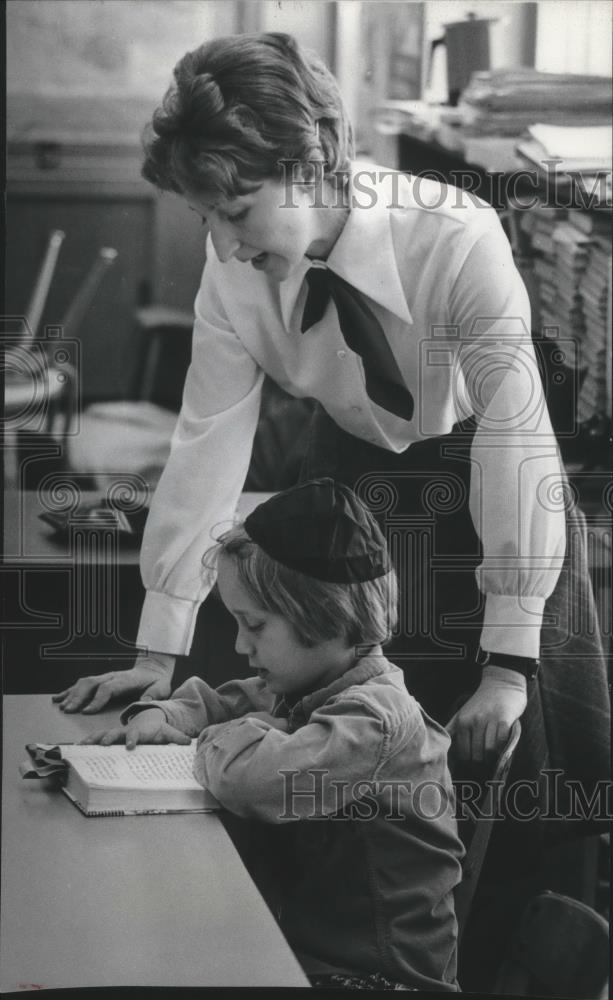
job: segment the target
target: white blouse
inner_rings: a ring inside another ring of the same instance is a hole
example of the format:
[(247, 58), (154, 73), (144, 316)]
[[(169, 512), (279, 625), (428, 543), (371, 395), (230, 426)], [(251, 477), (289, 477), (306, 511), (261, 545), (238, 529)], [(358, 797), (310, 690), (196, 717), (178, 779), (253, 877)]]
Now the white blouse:
[(479, 420), (471, 448), (470, 512), (485, 553), (476, 580), (486, 599), (481, 646), (493, 652), (537, 657), (544, 602), (555, 586), (566, 547), (559, 453), (545, 403), (531, 337), (529, 300), (495, 210), (471, 194), (419, 177), (412, 178), (371, 165), (353, 165), (351, 213), (325, 264), (363, 293), (381, 323), (416, 406), (410, 423), (377, 406), (367, 395), (361, 359), (346, 346), (331, 302), (320, 322), (303, 335), (299, 328), (307, 290), (304, 278), (311, 262), (307, 259), (280, 284), (243, 262), (219, 263), (209, 239), (207, 263), (196, 300), (193, 352), (171, 454), (153, 499), (142, 548), (141, 565), (146, 594), (137, 644), (155, 651), (179, 654), (189, 652), (198, 608), (214, 583), (214, 573), (201, 562), (217, 531), (232, 520), (249, 465), (265, 372), (292, 396), (316, 398), (339, 426), (356, 436), (397, 453), (423, 438), (448, 433), (455, 422), (474, 414)]

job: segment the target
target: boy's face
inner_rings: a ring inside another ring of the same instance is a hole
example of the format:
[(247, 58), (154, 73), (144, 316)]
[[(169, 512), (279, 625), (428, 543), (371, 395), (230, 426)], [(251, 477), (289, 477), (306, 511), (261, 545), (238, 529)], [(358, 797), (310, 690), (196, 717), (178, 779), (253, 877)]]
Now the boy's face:
[(263, 609), (253, 601), (241, 583), (235, 561), (230, 557), (222, 555), (219, 562), (217, 586), (222, 601), (238, 623), (238, 632), (235, 646), (237, 653), (248, 656), (250, 665), (273, 693), (281, 695), (299, 695), (325, 686), (343, 674), (355, 661), (354, 651), (340, 637), (306, 648), (300, 644), (290, 623), (280, 615)]

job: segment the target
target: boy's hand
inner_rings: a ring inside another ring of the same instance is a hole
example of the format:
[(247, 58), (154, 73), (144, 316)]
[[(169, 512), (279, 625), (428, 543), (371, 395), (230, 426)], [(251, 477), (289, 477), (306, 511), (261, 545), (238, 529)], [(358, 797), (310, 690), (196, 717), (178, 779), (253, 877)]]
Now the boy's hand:
[(52, 700), (59, 705), (60, 710), (68, 713), (81, 711), (93, 714), (103, 709), (112, 698), (128, 695), (140, 695), (140, 700), (163, 700), (169, 697), (171, 689), (171, 681), (176, 657), (170, 654), (150, 652), (146, 655), (142, 653), (138, 655), (133, 668), (126, 670), (114, 671), (100, 675), (82, 678), (69, 688), (52, 696)]
[(508, 739), (512, 725), (524, 712), (527, 702), (526, 679), (518, 672), (492, 665), (484, 668), (480, 686), (449, 722), (446, 728), (454, 741), (460, 758), (480, 762), (484, 761), (487, 756), (500, 753)]
[(169, 724), (166, 720), (164, 713), (160, 708), (155, 707), (137, 713), (126, 725), (119, 726), (106, 730), (95, 731), (79, 742), (83, 744), (93, 744), (110, 745), (116, 743), (125, 743), (128, 750), (134, 749), (137, 744), (163, 744), (174, 743), (186, 745), (191, 742), (190, 737)]

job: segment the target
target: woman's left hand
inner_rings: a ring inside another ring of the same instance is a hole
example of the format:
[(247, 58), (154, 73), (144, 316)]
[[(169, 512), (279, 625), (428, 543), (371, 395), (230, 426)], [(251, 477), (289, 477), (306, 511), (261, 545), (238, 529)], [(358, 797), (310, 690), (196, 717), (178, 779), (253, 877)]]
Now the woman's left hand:
[(483, 761), (488, 756), (499, 753), (508, 739), (511, 727), (524, 712), (527, 702), (527, 679), (519, 672), (494, 666), (484, 668), (481, 682), (478, 689), (452, 718), (446, 728), (456, 745), (459, 757), (466, 760)]

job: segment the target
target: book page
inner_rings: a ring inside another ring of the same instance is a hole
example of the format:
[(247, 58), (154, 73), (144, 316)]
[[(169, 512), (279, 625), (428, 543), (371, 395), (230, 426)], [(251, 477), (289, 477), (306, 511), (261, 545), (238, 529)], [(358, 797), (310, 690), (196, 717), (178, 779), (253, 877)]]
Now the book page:
[(154, 746), (140, 745), (129, 751), (122, 745), (106, 747), (97, 745), (73, 745), (61, 746), (62, 756), (82, 777), (88, 785), (101, 787), (160, 788), (202, 789), (201, 785), (197, 782), (192, 773), (196, 744), (194, 739), (189, 746), (173, 745)]

